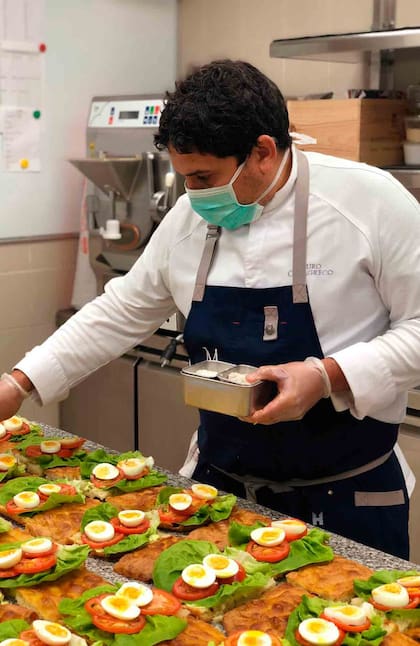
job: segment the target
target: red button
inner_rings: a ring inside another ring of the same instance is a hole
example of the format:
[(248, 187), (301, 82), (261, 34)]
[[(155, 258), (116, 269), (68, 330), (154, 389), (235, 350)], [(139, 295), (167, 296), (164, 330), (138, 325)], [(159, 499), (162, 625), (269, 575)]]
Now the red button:
[(39, 46), (39, 50), (42, 54), (43, 53), (47, 50), (47, 47), (45, 43), (40, 43)]

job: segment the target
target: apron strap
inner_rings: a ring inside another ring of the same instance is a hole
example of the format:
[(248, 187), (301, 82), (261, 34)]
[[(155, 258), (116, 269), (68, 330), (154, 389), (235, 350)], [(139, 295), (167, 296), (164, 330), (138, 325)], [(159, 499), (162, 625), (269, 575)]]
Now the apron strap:
[(311, 480), (293, 479), (282, 482), (278, 482), (252, 476), (246, 475), (242, 477), (235, 474), (229, 473), (214, 465), (210, 465), (211, 467), (243, 485), (246, 492), (246, 498), (257, 502), (256, 497), (257, 490), (264, 487), (271, 489), (275, 493), (283, 493), (292, 491), (296, 487), (304, 487), (334, 482), (357, 476), (372, 470), (385, 463), (392, 454), (393, 449), (385, 454), (366, 464), (356, 468), (334, 475)]
[(206, 237), (203, 252), (197, 274), (193, 295), (193, 301), (202, 301), (203, 299), (207, 278), (215, 251), (216, 244), (220, 235), (220, 227), (212, 224), (208, 224)]
[[(309, 192), (309, 164), (305, 155), (300, 151), (295, 149), (298, 165), (298, 170), (295, 188), (295, 200), (293, 242), (292, 289), (294, 303), (308, 303), (308, 298), (306, 283), (306, 260), (307, 216)], [(220, 227), (208, 223), (206, 238), (202, 255), (197, 274), (192, 301), (202, 302), (208, 275), (214, 255), (215, 249), (220, 233)]]
[(293, 243), (292, 287), (293, 303), (308, 303), (308, 296), (306, 286), (306, 259), (307, 237), (307, 219), (309, 192), (309, 164), (305, 155), (301, 151), (296, 150), (298, 162), (298, 174), (295, 187), (295, 207), (294, 220)]

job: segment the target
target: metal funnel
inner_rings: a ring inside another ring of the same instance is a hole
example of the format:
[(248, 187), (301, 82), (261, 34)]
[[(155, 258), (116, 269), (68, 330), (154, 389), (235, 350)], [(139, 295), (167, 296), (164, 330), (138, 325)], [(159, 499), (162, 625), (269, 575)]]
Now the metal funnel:
[(112, 193), (123, 198), (128, 202), (131, 198), (142, 163), (142, 158), (134, 157), (123, 157), (105, 158), (95, 158), (71, 159), (69, 160), (75, 167), (101, 190), (107, 195)]

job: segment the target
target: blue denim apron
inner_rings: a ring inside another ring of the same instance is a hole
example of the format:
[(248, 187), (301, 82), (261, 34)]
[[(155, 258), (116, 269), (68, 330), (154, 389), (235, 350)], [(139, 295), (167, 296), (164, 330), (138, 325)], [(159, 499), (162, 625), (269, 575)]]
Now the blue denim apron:
[[(337, 413), (330, 399), (321, 399), (301, 420), (264, 425), (252, 425), (229, 416), (200, 409), (200, 426), (198, 432), (199, 461), (193, 475), (195, 479), (235, 493), (286, 514), (298, 517), (310, 523), (404, 558), (408, 558), (408, 497), (402, 472), (393, 450), (398, 434), (398, 426), (370, 418), (355, 419), (348, 410)], [(298, 174), (296, 183), (293, 252), (293, 285), (260, 289), (209, 286), (205, 284), (220, 230), (210, 225), (198, 274), (191, 308), (184, 331), (184, 339), (192, 364), (206, 359), (206, 348), (212, 357), (217, 350), (218, 360), (257, 366), (302, 361), (308, 356), (323, 357), (306, 286), (306, 229), (309, 188), (309, 168), (307, 158), (298, 151)]]

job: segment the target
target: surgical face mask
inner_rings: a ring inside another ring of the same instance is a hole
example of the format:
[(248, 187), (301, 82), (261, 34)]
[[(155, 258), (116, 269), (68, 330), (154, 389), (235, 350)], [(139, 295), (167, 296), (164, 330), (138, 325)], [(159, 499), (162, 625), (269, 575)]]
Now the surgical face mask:
[(273, 180), (255, 202), (248, 204), (240, 204), (234, 191), (233, 184), (240, 174), (246, 163), (246, 160), (238, 167), (228, 184), (206, 189), (193, 189), (185, 188), (190, 200), (193, 210), (209, 223), (232, 230), (256, 220), (261, 216), (264, 207), (259, 202), (271, 191), (278, 181), (281, 175), (291, 150), (287, 149), (284, 154), (276, 174)]

